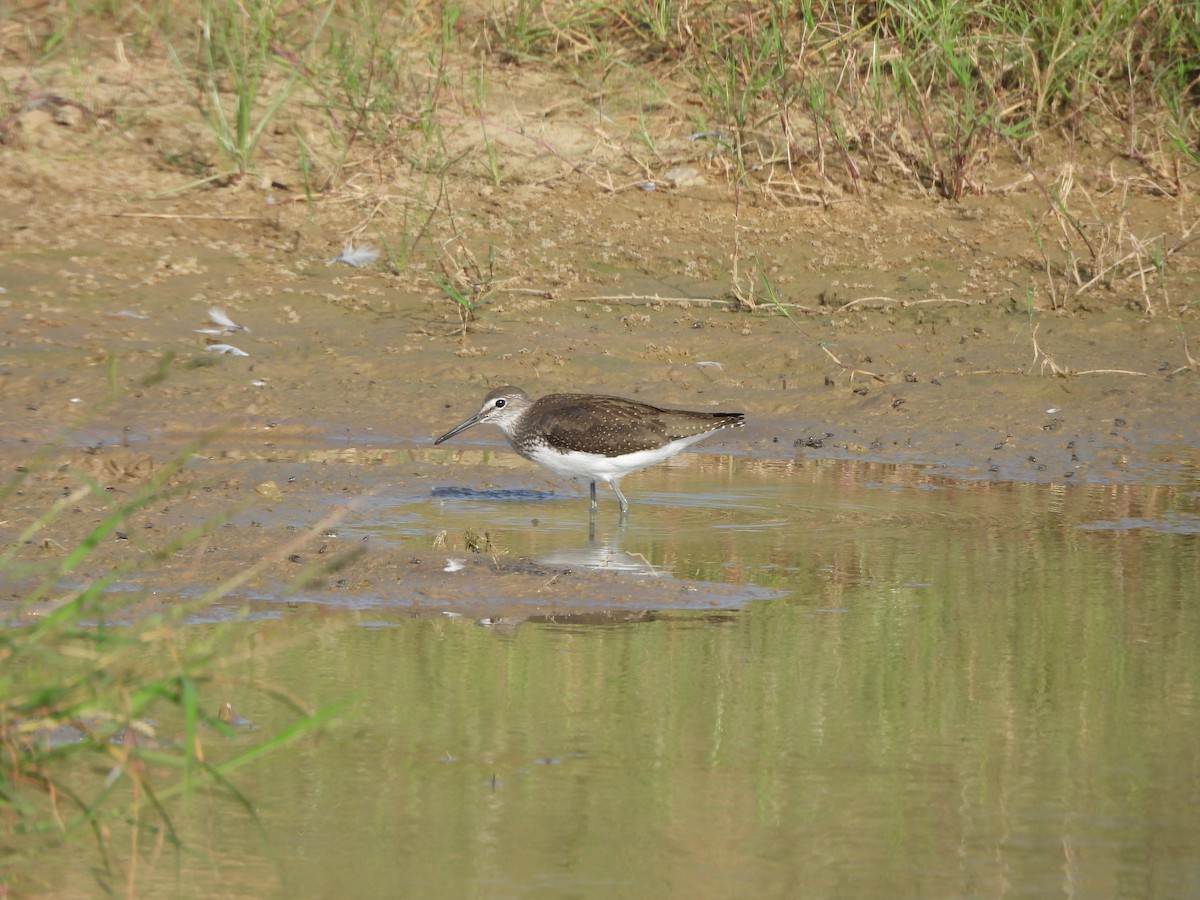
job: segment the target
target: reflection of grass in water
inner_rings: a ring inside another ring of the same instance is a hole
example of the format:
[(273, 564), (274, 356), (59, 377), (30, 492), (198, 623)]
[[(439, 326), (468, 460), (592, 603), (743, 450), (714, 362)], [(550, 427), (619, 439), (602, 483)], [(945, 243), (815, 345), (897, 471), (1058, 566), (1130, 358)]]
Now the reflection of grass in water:
[[(130, 493), (112, 492), (88, 474), (51, 467), (48, 449), (0, 488), (0, 504), (11, 521), (23, 515), (15, 500), (32, 491), (39, 479), (66, 475), (71, 487), (26, 525), (0, 556), (0, 582), (22, 586), (14, 623), (0, 631), (0, 800), (12, 846), (36, 865), (40, 835), (74, 835), (90, 830), (97, 839), (109, 880), (124, 869), (132, 891), (139, 839), (185, 845), (168, 806), (169, 799), (205, 783), (253, 815), (253, 805), (228, 778), (234, 770), (298, 738), (328, 718), (332, 710), (312, 711), (285, 690), (269, 685), (249, 685), (292, 709), (293, 721), (275, 733), (248, 738), (229, 725), (224, 693), (247, 686), (228, 671), (241, 660), (231, 626), (184, 630), (184, 618), (224, 597), (286, 558), (327, 522), (208, 589), (196, 601), (155, 606), (144, 616), (145, 592), (125, 590), (125, 583), (154, 573), (228, 520), (228, 515), (207, 521), (156, 547), (134, 532), (138, 519), (167, 500), (185, 501), (183, 469), (204, 442), (198, 442), (152, 470)], [(99, 508), (100, 520), (68, 547), (53, 536), (69, 529), (68, 516)], [(116, 541), (129, 542), (131, 559), (106, 569), (101, 551)], [(307, 582), (347, 562), (345, 555), (297, 578)], [(129, 825), (127, 858), (117, 842), (124, 823)], [(143, 387), (162, 378), (159, 372), (142, 381)]]

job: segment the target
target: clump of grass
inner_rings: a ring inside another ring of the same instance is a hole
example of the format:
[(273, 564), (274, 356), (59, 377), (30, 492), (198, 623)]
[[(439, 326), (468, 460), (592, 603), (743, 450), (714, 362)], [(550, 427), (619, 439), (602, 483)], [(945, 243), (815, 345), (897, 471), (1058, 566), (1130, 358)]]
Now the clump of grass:
[[(224, 715), (226, 692), (245, 686), (227, 672), (236, 659), (228, 627), (190, 631), (184, 618), (221, 598), (286, 557), (295, 548), (285, 547), (208, 589), (199, 599), (146, 609), (143, 592), (129, 589), (177, 554), (193, 547), (227, 518), (201, 522), (182, 535), (155, 547), (143, 538), (138, 553), (107, 569), (95, 560), (113, 541), (138, 542), (133, 524), (151, 508), (184, 491), (184, 468), (199, 445), (184, 449), (125, 494), (113, 494), (87, 474), (52, 465), (50, 447), (0, 487), (0, 506), (10, 523), (25, 515), (15, 502), (30, 493), (40, 477), (69, 481), (61, 496), (29, 521), (0, 554), (0, 580), (21, 594), (0, 632), (0, 807), (5, 817), (10, 861), (35, 858), (40, 839), (94, 834), (109, 879), (123, 872), (132, 879), (131, 861), (143, 836), (183, 846), (188, 838), (176, 830), (168, 799), (201, 783), (214, 786), (240, 807), (253, 813), (252, 804), (228, 778), (235, 769), (297, 738), (325, 721), (334, 710), (312, 711), (280, 689), (258, 687), (293, 709), (292, 723), (274, 734), (241, 735), (235, 745), (223, 740), (236, 734)], [(101, 509), (100, 520), (70, 546), (56, 540), (71, 512), (82, 506)], [(128, 855), (115, 842), (122, 833), (128, 833)]]
[(429, 159), (438, 155), (427, 151), (438, 139), (436, 118), (447, 82), (446, 72), (451, 52), (450, 40), (458, 15), (457, 7), (446, 5), (438, 16), (415, 5), (397, 9), (367, 0), (358, 0), (341, 8), (329, 21), (316, 58), (305, 70), (305, 81), (324, 117), (332, 143), (341, 157), (328, 168), (338, 176), (356, 147), (369, 157), (401, 159), (409, 168), (430, 169)]
[(445, 296), (454, 302), (464, 333), (470, 324), (476, 321), (477, 313), (494, 289), (496, 280), (494, 255), (490, 246), (486, 264), (481, 265), (475, 254), (458, 238), (456, 251), (452, 254), (446, 247), (438, 260), (443, 275), (434, 278), (434, 283)]
[(490, 52), (497, 54), (507, 61), (527, 61), (536, 57), (564, 53), (589, 55), (595, 48), (590, 38), (593, 29), (604, 26), (605, 17), (615, 11), (589, 1), (548, 4), (542, 0), (516, 0), (514, 2), (497, 5), (497, 9), (483, 20), (483, 29), (478, 37), (482, 45)]
[[(446, 203), (446, 179), (453, 168), (470, 155), (448, 150), (443, 129), (444, 105), (456, 97), (452, 88), (459, 8), (453, 4), (413, 4), (396, 7), (365, 0), (340, 5), (330, 17), (311, 61), (303, 70), (307, 104), (319, 110), (328, 136), (319, 148), (300, 140), (307, 189), (363, 201), (370, 210), (368, 218), (399, 218), (399, 227), (379, 236), (392, 272), (405, 271), (412, 255), (437, 228), (441, 209)], [(361, 183), (364, 173), (394, 187), (382, 198)], [(324, 175), (315, 186), (310, 185), (310, 173), (320, 170)]]
[[(260, 0), (244, 3), (233, 0), (205, 0), (200, 10), (200, 25), (194, 61), (186, 64), (170, 41), (166, 46), (179, 78), (195, 87), (193, 102), (223, 155), (234, 167), (239, 178), (247, 173), (262, 133), (290, 96), (300, 75), (293, 66), (283, 66), (278, 49), (295, 43), (285, 32), (282, 0)], [(318, 37), (334, 6), (330, 2), (307, 23), (311, 31), (294, 57), (303, 57)], [(232, 93), (232, 110), (227, 109), (226, 93)]]
[[(1024, 146), (1037, 134), (1060, 131), (1107, 140), (1114, 130), (1128, 132), (1125, 153), (1150, 165), (1170, 153), (1194, 163), (1200, 151), (1195, 141), (1200, 50), (1200, 17), (1193, 6), (1165, 0), (1105, 0), (1091, 4), (1034, 2), (1003, 5), (979, 3), (933, 4), (917, 0), (888, 0), (872, 5), (834, 3), (830, 0), (774, 0), (757, 6), (627, 0), (601, 9), (590, 3), (517, 4), (490, 25), (505, 51), (526, 57), (569, 51), (609, 60), (621, 55), (666, 60), (691, 76), (701, 105), (692, 122), (697, 132), (713, 137), (737, 181), (751, 173), (766, 189), (796, 196), (791, 172), (799, 163), (814, 167), (822, 178), (843, 176), (850, 191), (863, 191), (865, 172), (880, 180), (889, 172), (952, 200), (980, 190), (980, 171), (1006, 139)], [(1138, 127), (1145, 117), (1165, 117), (1171, 126), (1165, 132)]]
[(712, 19), (706, 32), (702, 50), (693, 56), (695, 63), (692, 73), (709, 113), (696, 127), (714, 138), (733, 158), (737, 178), (742, 178), (750, 167), (776, 158), (776, 149), (771, 142), (769, 121), (779, 116), (778, 127), (787, 135), (795, 85), (788, 75), (793, 49), (788, 45), (787, 2), (773, 0), (763, 17)]

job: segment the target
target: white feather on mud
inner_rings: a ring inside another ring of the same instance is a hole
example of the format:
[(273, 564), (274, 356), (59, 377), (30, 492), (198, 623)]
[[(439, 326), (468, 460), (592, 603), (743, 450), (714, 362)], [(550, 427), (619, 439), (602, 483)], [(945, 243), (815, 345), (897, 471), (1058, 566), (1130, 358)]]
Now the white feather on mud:
[(328, 261), (328, 265), (343, 263), (358, 268), (367, 266), (375, 262), (380, 255), (378, 251), (371, 247), (361, 246), (356, 248), (351, 244), (347, 244), (337, 256)]
[(235, 323), (222, 308), (213, 307), (208, 310), (209, 320), (220, 328), (213, 328), (197, 329), (197, 333), (216, 335), (240, 331), (249, 332), (250, 328)]
[(247, 352), (229, 344), (220, 343), (205, 346), (208, 351), (215, 352), (224, 355), (246, 357), (250, 356)]

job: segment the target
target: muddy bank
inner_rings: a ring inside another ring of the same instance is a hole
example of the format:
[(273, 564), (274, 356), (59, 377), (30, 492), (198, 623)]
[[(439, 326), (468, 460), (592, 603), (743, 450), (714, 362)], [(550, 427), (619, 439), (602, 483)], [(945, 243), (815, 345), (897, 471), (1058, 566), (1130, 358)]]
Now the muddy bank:
[[(619, 394), (665, 405), (746, 411), (747, 427), (706, 441), (704, 452), (797, 463), (826, 459), (911, 463), (954, 477), (1058, 483), (1185, 484), (1200, 472), (1200, 387), (1183, 342), (1195, 327), (1189, 311), (1171, 319), (1121, 309), (1030, 317), (1011, 303), (868, 304), (790, 316), (699, 307), (687, 301), (623, 303), (552, 297), (497, 301), (464, 331), (443, 298), (407, 291), (394, 275), (345, 269), (291, 250), (262, 249), (242, 258), (208, 252), (183, 265), (139, 252), (115, 256), (90, 237), (92, 253), (68, 255), (26, 246), (4, 276), (2, 378), (4, 431), (0, 452), (5, 471), (30, 470), (6, 505), (1, 539), (10, 544), (57, 501), (93, 478), (98, 489), (84, 493), (19, 551), (20, 558), (45, 564), (61, 558), (104, 518), (189, 452), (196, 453), (164, 481), (169, 495), (134, 513), (35, 613), (112, 567), (159, 556), (144, 607), (201, 593), (273, 554), (277, 562), (233, 592), (241, 599), (320, 591), (330, 605), (410, 604), (490, 618), (547, 614), (545, 585), (562, 604), (586, 607), (637, 594), (643, 610), (694, 601), (652, 580), (633, 586), (565, 567), (527, 571), (515, 560), (481, 558), (451, 580), (442, 574), (450, 558), (464, 558), (463, 535), (450, 535), (446, 551), (433, 552), (435, 534), (413, 531), (411, 554), (356, 554), (335, 573), (321, 572), (330, 557), (351, 549), (323, 536), (322, 519), (362, 495), (423, 504), (438, 487), (578, 493), (510, 453), (497, 432), (483, 429), (435, 450), (431, 439), (475, 410), (486, 389), (510, 381), (535, 394), (570, 389)], [(246, 329), (210, 336), (212, 306)], [(190, 547), (174, 546), (203, 522), (221, 523)], [(24, 578), (4, 591), (10, 605), (29, 587)], [(710, 596), (715, 604), (737, 605), (722, 587)], [(186, 232), (176, 224), (168, 245), (187, 244)], [(212, 351), (213, 342), (238, 348), (245, 357)]]
[[(443, 173), (438, 211), (416, 239), (411, 212), (423, 202), (413, 172), (384, 171), (316, 197), (298, 190), (299, 158), (283, 124), (265, 146), (257, 177), (192, 186), (166, 161), (204, 147), (185, 92), (155, 64), (99, 59), (89, 76), (96, 105), (140, 115), (91, 118), (38, 105), (14, 115), (0, 170), (0, 469), (23, 477), (5, 501), (0, 541), (13, 545), (55, 502), (84, 489), (17, 551), (22, 560), (51, 563), (160, 475), (167, 495), (132, 512), (55, 595), (141, 555), (167, 561), (152, 589), (215, 584), (273, 554), (281, 563), (238, 586), (280, 592), (321, 556), (323, 518), (359, 496), (427, 499), (437, 487), (577, 492), (520, 461), (484, 428), (435, 451), (430, 439), (472, 412), (488, 388), (513, 382), (535, 395), (565, 390), (613, 393), (663, 405), (745, 411), (748, 427), (707, 441), (704, 452), (797, 463), (827, 459), (909, 463), (960, 478), (1057, 483), (1190, 484), (1200, 471), (1200, 387), (1196, 370), (1200, 244), (1185, 241), (1197, 218), (1193, 191), (1171, 196), (1142, 179), (1138, 164), (1097, 146), (1043, 147), (1037, 177), (1050, 182), (1069, 166), (1115, 256), (1129, 234), (1170, 249), (1163, 278), (1131, 258), (1086, 290), (1066, 287), (1070, 242), (1045, 241), (1045, 199), (1024, 165), (995, 159), (977, 194), (955, 204), (886, 183), (818, 205), (744, 193), (738, 204), (718, 162), (680, 135), (681, 121), (660, 122), (663, 160), (693, 167), (696, 176), (641, 191), (630, 181), (581, 177), (576, 154), (610, 173), (624, 173), (625, 154), (591, 145), (592, 123), (573, 102), (543, 117), (539, 140), (559, 154), (529, 154), (527, 141), (512, 140), (499, 184), (467, 165)], [(431, 556), (437, 536), (414, 529), (404, 558), (355, 557), (321, 584), (411, 602), (384, 587), (435, 577), (464, 549), (462, 534)], [(463, 608), (491, 594), (534, 601), (550, 576), (561, 596), (610, 597), (608, 582), (572, 583), (573, 575), (477, 561), (456, 583)], [(516, 128), (556, 74), (511, 71), (502, 83)], [(361, 269), (333, 261), (348, 243), (385, 251)], [(473, 287), (471, 316), (443, 289), (450, 274)], [(184, 535), (203, 522), (218, 523), (189, 547)], [(9, 603), (29, 586), (24, 578), (4, 587)], [(317, 532), (295, 550), (290, 542), (315, 524)], [(213, 322), (216, 307), (238, 327)]]

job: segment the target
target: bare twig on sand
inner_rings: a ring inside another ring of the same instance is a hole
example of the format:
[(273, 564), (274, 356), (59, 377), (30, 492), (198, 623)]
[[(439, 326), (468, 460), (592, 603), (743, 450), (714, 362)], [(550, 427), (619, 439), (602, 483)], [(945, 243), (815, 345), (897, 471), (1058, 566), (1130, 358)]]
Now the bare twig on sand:
[(820, 347), (842, 370), (850, 375), (852, 381), (856, 375), (864, 375), (869, 377), (880, 383), (885, 383), (886, 381), (884, 377), (876, 373), (861, 369), (850, 367), (840, 361), (824, 344), (819, 344)]

